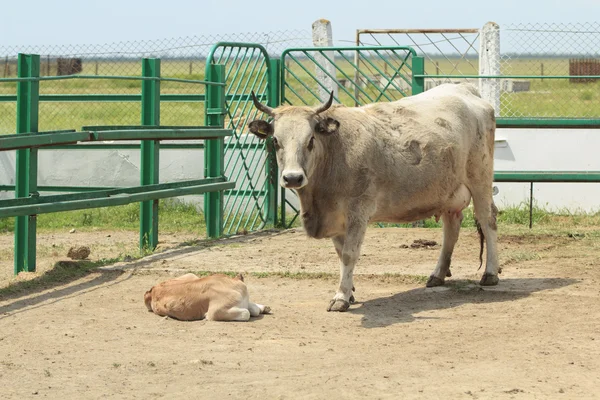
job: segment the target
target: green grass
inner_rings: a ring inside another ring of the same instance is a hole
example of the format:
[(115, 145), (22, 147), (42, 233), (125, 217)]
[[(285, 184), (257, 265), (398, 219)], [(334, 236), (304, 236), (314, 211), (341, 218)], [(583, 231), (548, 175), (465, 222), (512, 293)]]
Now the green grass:
[[(600, 212), (589, 212), (579, 211), (573, 212), (565, 208), (555, 211), (548, 211), (534, 202), (532, 210), (532, 220), (534, 226), (563, 226), (561, 227), (593, 226), (600, 225)], [(499, 211), (497, 218), (498, 225), (505, 225), (528, 226), (530, 217), (529, 202), (522, 202), (520, 204), (504, 208)], [(475, 220), (472, 205), (463, 211), (464, 216), (461, 227), (471, 227), (475, 226)], [(442, 224), (441, 220), (437, 223), (433, 217), (423, 221), (419, 227), (428, 228), (441, 228)], [(414, 226), (411, 223), (403, 224), (385, 224), (373, 224), (374, 227), (400, 227), (409, 228)]]
[[(138, 202), (122, 206), (90, 209), (47, 214), (39, 214), (37, 221), (38, 231), (62, 231), (74, 228), (81, 230), (102, 229), (108, 229), (135, 230), (139, 229), (140, 214)], [(205, 233), (206, 227), (203, 213), (197, 209), (195, 205), (173, 199), (159, 200), (159, 232), (194, 232)], [(0, 218), (0, 233), (14, 232), (14, 218)]]

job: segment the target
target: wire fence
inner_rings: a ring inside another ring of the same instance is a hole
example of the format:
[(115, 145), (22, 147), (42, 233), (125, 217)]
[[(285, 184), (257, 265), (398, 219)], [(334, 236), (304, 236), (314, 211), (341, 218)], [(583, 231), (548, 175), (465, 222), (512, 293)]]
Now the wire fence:
[[(218, 42), (247, 42), (262, 44), (272, 56), (279, 56), (285, 48), (312, 45), (311, 31), (277, 31), (275, 32), (235, 34), (214, 36), (196, 36), (157, 40), (121, 42), (93, 45), (33, 46), (0, 46), (0, 77), (16, 77), (17, 53), (32, 53), (41, 55), (41, 76), (50, 76), (80, 73), (84, 75), (141, 75), (140, 58), (161, 58), (161, 75), (167, 77), (203, 80), (205, 73), (206, 58), (212, 46)], [(95, 102), (41, 102), (39, 128), (42, 131), (98, 125), (139, 125), (140, 104), (133, 95), (127, 101)], [(140, 83), (135, 81), (103, 80), (41, 82), (40, 95), (57, 94), (103, 94), (140, 95)], [(204, 120), (203, 105), (197, 102), (165, 102), (161, 110), (161, 125), (202, 125)], [(6, 96), (15, 96), (17, 83), (1, 83), (0, 88), (0, 134), (15, 133), (15, 99)], [(165, 82), (161, 84), (162, 94), (204, 94), (204, 86)]]
[(571, 68), (575, 64), (592, 64), (600, 58), (600, 22), (590, 23), (539, 23), (505, 24), (500, 26), (501, 52), (501, 75), (535, 75), (541, 77), (536, 79), (506, 79), (501, 82), (501, 90), (500, 115), (504, 117), (583, 118), (600, 118), (600, 79), (583, 80), (577, 79), (545, 79), (546, 76), (593, 75), (585, 73), (594, 71), (583, 68)]
[[(569, 79), (570, 75), (593, 75), (600, 56), (600, 22), (584, 23), (542, 23), (500, 24), (500, 74), (504, 76), (539, 76), (539, 78), (500, 78), (500, 117), (513, 118), (600, 118), (600, 79)], [(419, 55), (425, 57), (425, 74), (430, 76), (425, 83), (425, 88), (429, 89), (442, 83), (467, 81), (478, 86), (479, 79), (457, 78), (437, 78), (438, 75), (462, 76), (479, 74), (480, 29), (409, 29), (372, 30), (364, 29), (358, 31), (356, 41), (357, 45), (408, 45), (414, 47)], [(546, 78), (550, 76), (566, 76), (560, 79)]]

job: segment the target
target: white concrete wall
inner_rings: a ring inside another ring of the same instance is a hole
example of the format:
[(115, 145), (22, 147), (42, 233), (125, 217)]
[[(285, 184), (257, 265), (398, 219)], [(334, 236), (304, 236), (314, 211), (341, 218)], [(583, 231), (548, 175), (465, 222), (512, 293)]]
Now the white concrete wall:
[[(600, 144), (600, 132), (594, 130), (538, 129), (497, 129), (496, 136), (495, 169), (504, 171), (517, 170), (551, 170), (566, 171), (589, 170), (600, 171), (600, 158), (597, 154)], [(139, 184), (139, 151), (133, 150), (59, 151), (41, 150), (39, 162), (39, 185), (134, 186)], [(600, 183), (574, 183), (570, 184), (554, 183), (535, 183), (534, 188), (534, 198), (539, 205), (551, 209), (561, 209), (595, 211), (600, 209)], [(204, 161), (202, 149), (192, 150), (161, 150), (161, 182), (203, 178)], [(494, 197), (499, 207), (518, 204), (529, 199), (529, 183), (497, 183), (500, 192)], [(15, 152), (0, 152), (0, 184), (14, 184)], [(186, 200), (193, 201), (201, 206), (202, 196), (187, 196)], [(14, 193), (0, 192), (0, 198), (10, 198)], [(231, 166), (227, 169), (231, 179), (233, 170)], [(296, 203), (295, 197), (290, 194), (287, 198)], [(265, 181), (261, 179), (256, 185), (263, 185)], [(237, 189), (245, 189), (238, 184)]]
[[(59, 186), (138, 186), (140, 181), (140, 150), (39, 150), (38, 185)], [(161, 183), (204, 178), (204, 149), (193, 149), (191, 150), (161, 150), (160, 159), (160, 170), (159, 174)], [(0, 185), (14, 185), (16, 153), (12, 152), (0, 152)], [(238, 175), (238, 183), (244, 175), (244, 171), (240, 172), (240, 160), (236, 165), (232, 162), (226, 169), (226, 174), (231, 179)], [(260, 154), (252, 154), (247, 157), (248, 164), (264, 166), (264, 156)], [(181, 199), (193, 202), (202, 207), (203, 195), (197, 196), (185, 196)], [(257, 173), (253, 180), (255, 187), (264, 188), (264, 177)], [(0, 192), (0, 199), (14, 197), (14, 192)], [(240, 181), (235, 189), (248, 190), (251, 188), (243, 186)], [(239, 201), (234, 204), (230, 202), (229, 206), (238, 207)], [(241, 209), (246, 208), (244, 203)], [(247, 208), (252, 211), (252, 206)], [(42, 195), (49, 193), (45, 191)], [(247, 198), (254, 201), (251, 197)]]
[[(495, 171), (532, 171), (536, 170), (573, 171), (600, 171), (600, 158), (597, 154), (597, 150), (600, 146), (600, 131), (591, 129), (572, 130), (564, 129), (496, 129)], [(600, 183), (534, 183), (534, 200), (539, 206), (553, 210), (568, 209), (572, 211), (596, 211), (600, 209)], [(494, 198), (499, 207), (517, 204), (529, 198), (529, 183), (497, 183), (500, 192)]]

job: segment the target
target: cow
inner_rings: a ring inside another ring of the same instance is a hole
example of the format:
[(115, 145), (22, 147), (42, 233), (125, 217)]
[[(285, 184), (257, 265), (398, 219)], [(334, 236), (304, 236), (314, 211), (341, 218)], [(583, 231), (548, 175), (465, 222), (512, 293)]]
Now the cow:
[(250, 302), (247, 288), (241, 274), (234, 278), (221, 274), (216, 274), (201, 278), (191, 272), (179, 277), (159, 283), (146, 292), (144, 296), (144, 301), (148, 310), (162, 316), (166, 316), (176, 319), (186, 321), (200, 320), (205, 318), (212, 321), (247, 321), (252, 317), (270, 313), (270, 307)]
[(296, 192), (300, 202), (301, 221), (308, 236), (314, 238), (331, 238), (341, 263), (339, 285), (327, 311), (346, 311), (354, 300), (353, 273), (368, 224), (374, 222), (408, 223), (435, 216), (443, 222), (443, 244), (437, 264), (425, 286), (430, 287), (443, 285), (450, 272), (451, 256), (459, 235), (463, 209), (469, 205), (472, 198), (481, 241), (480, 262), (482, 258), (484, 239), (486, 248), (486, 268), (479, 284), (486, 286), (499, 284), (498, 270), (496, 211), (492, 196), (495, 120), (493, 107), (481, 98), (477, 90), (470, 84), (444, 84), (423, 93), (392, 102), (370, 104), (359, 107), (332, 106), (333, 92), (326, 102), (316, 107), (283, 105), (273, 109), (260, 103), (252, 92), (254, 107), (271, 117), (271, 122), (259, 119), (249, 123), (249, 131), (263, 139), (270, 138), (276, 152), (280, 185)]

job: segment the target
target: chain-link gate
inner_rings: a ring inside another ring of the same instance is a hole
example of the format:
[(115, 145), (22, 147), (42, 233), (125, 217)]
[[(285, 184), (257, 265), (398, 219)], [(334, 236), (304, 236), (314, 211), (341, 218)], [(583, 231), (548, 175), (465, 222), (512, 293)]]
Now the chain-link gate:
[[(329, 96), (330, 91), (334, 90), (334, 98), (337, 103), (352, 106), (384, 101), (394, 101), (423, 91), (423, 80), (412, 76), (424, 74), (423, 58), (418, 56), (413, 48), (402, 46), (357, 46), (349, 47), (292, 48), (284, 51), (281, 57), (282, 81), (282, 104), (299, 105), (317, 105)], [(299, 206), (297, 196), (292, 190), (281, 190), (280, 208), (281, 225), (288, 227), (294, 224), (299, 214)], [(288, 216), (288, 207), (291, 211)]]
[(266, 150), (266, 143), (248, 132), (246, 128), (247, 124), (258, 117), (258, 112), (252, 104), (251, 91), (255, 92), (258, 98), (272, 106), (277, 106), (273, 102), (278, 97), (277, 90), (279, 85), (277, 64), (271, 61), (265, 48), (258, 44), (225, 42), (216, 44), (212, 49), (207, 60), (207, 65), (218, 64), (225, 66), (225, 91), (226, 113), (224, 121), (225, 128), (234, 130), (234, 136), (225, 141), (225, 154), (224, 167), (225, 175), (232, 181), (236, 181), (236, 189), (224, 192), (224, 201), (223, 231), (225, 235), (256, 230), (275, 223), (276, 195), (269, 174), (276, 169)]

